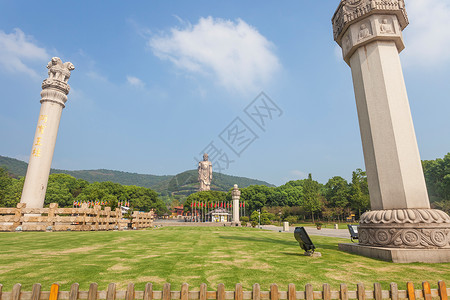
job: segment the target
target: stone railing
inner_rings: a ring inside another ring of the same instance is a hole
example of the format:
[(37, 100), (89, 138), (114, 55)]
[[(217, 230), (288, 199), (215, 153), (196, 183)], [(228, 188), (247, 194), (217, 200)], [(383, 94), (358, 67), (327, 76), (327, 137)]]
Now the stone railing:
[(147, 213), (139, 212), (133, 212), (131, 221), (124, 218), (120, 209), (116, 208), (113, 212), (110, 207), (105, 207), (103, 210), (99, 204), (89, 209), (86, 204), (79, 208), (59, 208), (57, 203), (51, 203), (48, 208), (26, 208), (25, 203), (18, 203), (16, 208), (0, 208), (0, 231), (87, 231), (110, 230), (122, 230), (127, 228), (140, 229), (151, 227), (153, 220), (153, 210)]

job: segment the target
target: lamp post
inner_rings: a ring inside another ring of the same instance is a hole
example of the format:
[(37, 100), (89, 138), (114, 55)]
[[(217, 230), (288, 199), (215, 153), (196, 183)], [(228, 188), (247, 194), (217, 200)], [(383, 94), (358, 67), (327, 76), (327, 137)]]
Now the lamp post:
[(260, 218), (260, 208), (258, 211), (258, 228), (261, 229)]

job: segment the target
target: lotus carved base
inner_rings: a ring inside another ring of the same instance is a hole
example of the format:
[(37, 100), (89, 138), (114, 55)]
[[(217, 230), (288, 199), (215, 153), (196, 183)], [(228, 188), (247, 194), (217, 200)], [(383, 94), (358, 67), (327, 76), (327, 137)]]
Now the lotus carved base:
[(393, 248), (428, 249), (450, 249), (450, 217), (443, 211), (432, 209), (397, 209), (395, 210), (377, 210), (364, 213), (361, 217), (359, 231), (359, 245)]

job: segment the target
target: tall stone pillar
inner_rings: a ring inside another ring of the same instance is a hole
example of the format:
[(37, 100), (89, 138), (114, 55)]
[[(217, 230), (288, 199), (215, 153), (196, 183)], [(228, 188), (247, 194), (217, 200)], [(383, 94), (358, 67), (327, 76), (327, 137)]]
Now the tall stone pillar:
[(20, 203), (26, 203), (27, 208), (41, 208), (43, 207), (52, 160), (62, 111), (65, 105), (70, 88), (67, 82), (71, 74), (70, 71), (74, 70), (73, 64), (69, 62), (63, 63), (60, 58), (54, 57), (47, 65), (49, 77), (43, 81), (41, 95), (41, 107), (29, 162)]
[[(448, 249), (439, 252), (437, 261), (450, 261), (450, 247), (449, 243), (450, 217), (442, 211), (430, 209), (429, 201), (422, 168), (400, 61), (399, 53), (405, 48), (401, 32), (408, 24), (404, 0), (342, 0), (332, 19), (335, 40), (342, 48), (344, 60), (351, 68), (370, 195), (372, 211), (367, 212), (361, 216), (359, 232), (359, 246), (382, 247), (401, 249)], [(431, 261), (429, 255), (425, 255), (421, 258), (401, 251), (404, 262), (415, 261)], [(376, 247), (372, 252), (382, 253)], [(392, 257), (399, 253), (390, 251)]]
[(233, 189), (231, 193), (232, 196), (233, 212), (232, 218), (233, 216), (232, 224), (235, 224), (235, 226), (239, 226), (240, 225), (239, 208), (239, 202), (241, 193), (239, 189), (237, 184), (235, 184)]

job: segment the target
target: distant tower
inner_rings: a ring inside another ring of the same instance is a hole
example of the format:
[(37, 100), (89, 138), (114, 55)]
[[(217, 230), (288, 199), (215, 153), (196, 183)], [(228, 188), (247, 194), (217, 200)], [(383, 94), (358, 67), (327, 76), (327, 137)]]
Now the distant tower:
[(199, 190), (200, 191), (206, 191), (210, 190), (210, 188), (212, 177), (212, 164), (208, 159), (208, 154), (205, 153), (203, 156), (203, 161), (200, 161), (198, 165), (198, 180), (200, 185)]
[(63, 63), (60, 58), (55, 57), (47, 64), (49, 78), (45, 79), (42, 84), (41, 99), (41, 107), (29, 162), (20, 203), (26, 203), (27, 208), (41, 208), (43, 207), (52, 160), (60, 121), (62, 110), (65, 106), (70, 87), (67, 83), (74, 68), (73, 64), (69, 62)]
[(239, 208), (239, 202), (241, 193), (239, 189), (237, 184), (234, 184), (234, 187), (232, 191), (231, 190), (232, 199), (233, 215), (232, 213), (233, 220), (232, 218), (232, 223), (238, 226), (240, 225)]

